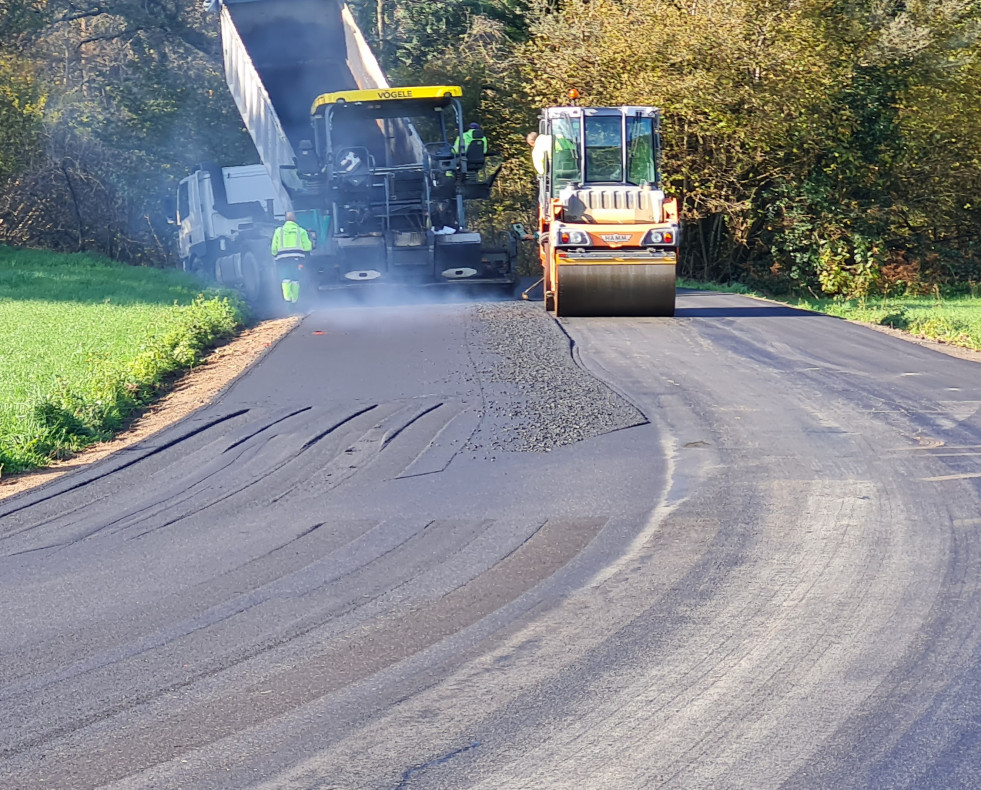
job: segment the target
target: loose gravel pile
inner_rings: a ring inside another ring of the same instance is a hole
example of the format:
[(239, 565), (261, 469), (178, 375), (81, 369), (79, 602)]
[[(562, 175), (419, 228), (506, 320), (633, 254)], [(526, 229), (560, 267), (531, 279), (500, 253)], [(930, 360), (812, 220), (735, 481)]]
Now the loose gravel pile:
[(481, 345), (490, 353), (474, 354), (484, 394), (485, 420), (472, 440), (472, 449), (530, 452), (544, 452), (588, 438), (646, 423), (644, 415), (628, 401), (574, 362), (569, 339), (538, 304), (519, 302), (475, 304), (472, 336), (478, 349)]

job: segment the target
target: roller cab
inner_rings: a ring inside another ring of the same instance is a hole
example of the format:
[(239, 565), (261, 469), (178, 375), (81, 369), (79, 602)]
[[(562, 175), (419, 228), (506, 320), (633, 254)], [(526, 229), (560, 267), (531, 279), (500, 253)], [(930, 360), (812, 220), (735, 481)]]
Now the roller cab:
[(666, 197), (660, 187), (660, 117), (657, 108), (633, 106), (588, 108), (571, 106), (545, 109), (540, 119), (540, 135), (546, 135), (547, 154), (540, 180), (540, 246), (546, 307), (561, 316), (672, 316), (675, 308), (675, 285), (680, 229), (677, 201)]

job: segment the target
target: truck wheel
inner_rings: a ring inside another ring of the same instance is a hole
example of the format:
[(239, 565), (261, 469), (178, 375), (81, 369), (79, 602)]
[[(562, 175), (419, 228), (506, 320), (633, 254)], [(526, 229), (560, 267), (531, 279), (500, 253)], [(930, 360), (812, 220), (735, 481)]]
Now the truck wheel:
[(199, 277), (211, 278), (212, 273), (205, 271), (205, 267), (201, 258), (196, 255), (192, 255), (182, 261), (184, 271)]
[(285, 314), (280, 285), (274, 265), (263, 265), (263, 254), (251, 249), (242, 253), (241, 264), (242, 281), (240, 291), (256, 316), (261, 319), (280, 317)]
[(250, 305), (258, 305), (264, 296), (263, 280), (261, 270), (257, 259), (253, 252), (248, 250), (242, 253), (241, 261), (242, 283), (241, 289), (244, 298)]

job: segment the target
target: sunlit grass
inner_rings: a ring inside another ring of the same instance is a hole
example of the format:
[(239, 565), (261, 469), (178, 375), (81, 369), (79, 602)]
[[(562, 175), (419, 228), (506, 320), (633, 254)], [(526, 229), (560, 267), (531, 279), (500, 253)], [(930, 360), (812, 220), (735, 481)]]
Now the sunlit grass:
[(242, 304), (233, 295), (214, 292), (202, 296), (200, 283), (182, 273), (126, 266), (88, 255), (60, 255), (0, 248), (0, 474), (38, 466), (108, 436), (155, 393), (158, 386), (175, 371), (196, 364), (203, 349), (232, 334), (244, 316)]
[(199, 282), (181, 272), (122, 265), (96, 255), (83, 254), (61, 255), (43, 251), (16, 249), (0, 246), (0, 299), (21, 300), (42, 299), (47, 302), (100, 303), (119, 305), (151, 304), (169, 306), (176, 302), (188, 304), (202, 290)]
[(23, 411), (30, 399), (48, 392), (59, 378), (69, 386), (77, 386), (85, 381), (95, 366), (111, 362), (126, 363), (147, 346), (148, 342), (166, 326), (174, 311), (172, 306), (146, 305), (115, 306), (110, 304), (83, 304), (37, 300), (19, 301), (4, 299), (0, 288), (0, 334), (3, 338), (2, 361), (3, 376), (0, 380), (0, 410)]
[(848, 319), (889, 326), (928, 338), (981, 351), (981, 298), (965, 294), (940, 297), (913, 297), (854, 300), (801, 300), (800, 306)]
[(853, 320), (897, 328), (915, 335), (981, 351), (981, 295), (969, 292), (939, 292), (926, 296), (880, 297), (861, 299), (842, 299), (803, 297), (772, 297), (752, 290), (738, 283), (727, 286), (683, 280), (679, 280), (680, 287), (745, 294), (767, 298), (797, 307)]

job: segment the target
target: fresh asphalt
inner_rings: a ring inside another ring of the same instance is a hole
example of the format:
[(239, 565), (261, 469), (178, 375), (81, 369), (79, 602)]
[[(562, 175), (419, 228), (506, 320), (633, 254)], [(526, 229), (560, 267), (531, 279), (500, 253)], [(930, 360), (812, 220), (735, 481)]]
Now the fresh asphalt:
[(317, 309), (213, 403), (177, 426), (95, 465), (0, 505), (0, 788), (737, 788), (981, 788), (981, 581), (981, 366), (846, 322), (736, 296), (682, 292), (674, 319), (549, 319), (536, 304), (508, 303), (334, 306)]

